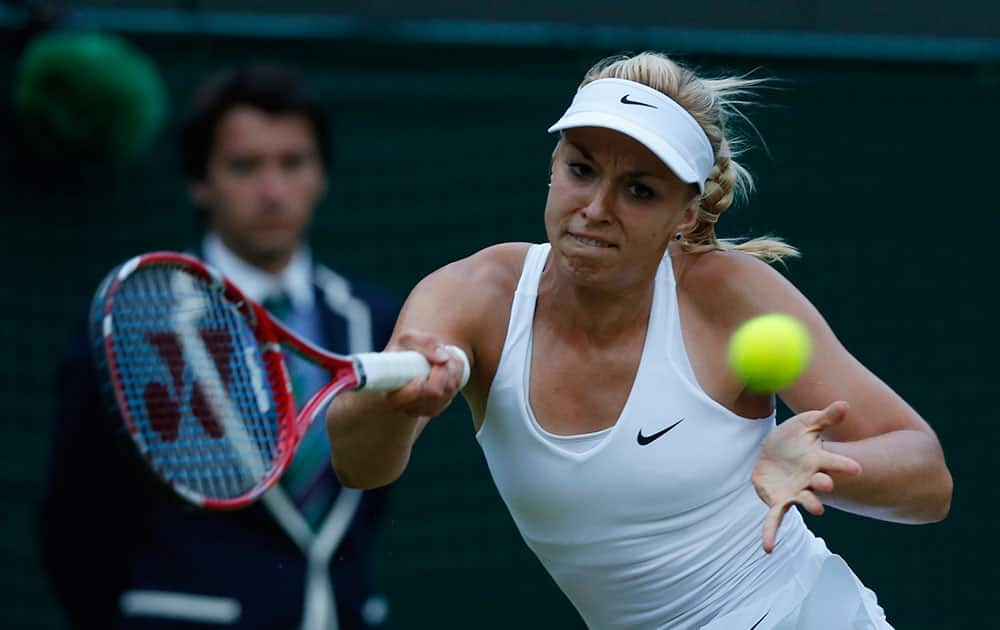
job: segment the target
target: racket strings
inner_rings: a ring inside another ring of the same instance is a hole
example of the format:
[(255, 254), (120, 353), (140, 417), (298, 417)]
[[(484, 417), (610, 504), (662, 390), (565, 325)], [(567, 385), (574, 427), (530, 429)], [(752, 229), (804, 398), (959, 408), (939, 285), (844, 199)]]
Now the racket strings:
[(118, 379), (136, 440), (156, 471), (181, 491), (212, 498), (233, 498), (245, 494), (271, 473), (279, 454), (281, 413), (272, 391), (283, 384), (273, 364), (262, 356), (252, 330), (235, 304), (231, 303), (220, 289), (178, 268), (152, 265), (133, 272), (119, 286), (112, 299), (112, 347)]

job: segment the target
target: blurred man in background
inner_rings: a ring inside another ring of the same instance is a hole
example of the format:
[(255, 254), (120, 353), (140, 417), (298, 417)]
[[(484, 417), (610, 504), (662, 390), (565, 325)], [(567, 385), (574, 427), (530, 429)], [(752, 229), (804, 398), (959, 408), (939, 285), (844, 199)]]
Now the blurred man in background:
[[(204, 627), (207, 623), (249, 628), (353, 629), (381, 626), (388, 613), (387, 603), (373, 587), (370, 571), (371, 542), (384, 504), (384, 494), (341, 488), (333, 472), (323, 423), (318, 423), (307, 433), (286, 476), (252, 508), (224, 513), (200, 511), (181, 504), (146, 477), (122, 435), (121, 421), (105, 410), (92, 365), (89, 340), (81, 335), (59, 372), (52, 458), (40, 529), (45, 564), (53, 590), (76, 628)], [(383, 349), (397, 315), (397, 304), (374, 289), (363, 287), (314, 261), (304, 238), (312, 213), (325, 192), (331, 152), (326, 118), (294, 72), (278, 66), (250, 66), (213, 79), (199, 90), (181, 133), (182, 158), (193, 200), (207, 227), (197, 253), (298, 333), (324, 347), (344, 354)], [(296, 401), (300, 405), (328, 379), (323, 371), (293, 356), (287, 358)], [(101, 481), (78, 487), (81, 469)]]

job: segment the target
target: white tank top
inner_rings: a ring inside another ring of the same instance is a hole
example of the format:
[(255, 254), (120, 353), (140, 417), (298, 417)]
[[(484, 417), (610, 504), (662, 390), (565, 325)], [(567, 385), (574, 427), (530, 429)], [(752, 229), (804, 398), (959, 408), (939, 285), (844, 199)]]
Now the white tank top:
[(774, 417), (752, 420), (737, 416), (702, 392), (688, 360), (681, 333), (674, 277), (669, 255), (665, 257), (657, 272), (647, 333), (636, 378), (618, 420), (609, 430), (577, 437), (551, 436), (537, 423), (529, 404), (532, 328), (539, 280), (549, 254), (548, 243), (530, 247), (513, 302), (504, 348), (489, 394), (485, 418), (477, 436), (498, 489), (526, 543), (530, 547), (591, 628), (699, 628), (728, 611), (767, 598), (830, 552), (806, 527), (794, 507), (785, 517), (774, 553), (767, 555), (761, 549), (762, 522), (767, 510), (749, 481), (762, 442), (775, 425)]

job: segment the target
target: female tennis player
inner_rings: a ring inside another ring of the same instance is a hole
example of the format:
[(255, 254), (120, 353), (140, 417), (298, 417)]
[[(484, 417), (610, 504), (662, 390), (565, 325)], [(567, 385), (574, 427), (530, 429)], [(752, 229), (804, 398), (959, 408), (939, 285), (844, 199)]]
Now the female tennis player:
[[(587, 73), (569, 108), (549, 131), (558, 133), (545, 212), (547, 244), (499, 244), (429, 275), (410, 294), (388, 348), (420, 350), (434, 366), (429, 378), (388, 394), (347, 393), (334, 402), (327, 418), (336, 470), (344, 484), (372, 489), (400, 476), (423, 426), (449, 404), (459, 387), (461, 367), (442, 344), (460, 345), (475, 364), (464, 392), (494, 481), (526, 542), (592, 628), (890, 629), (875, 596), (805, 525), (793, 503), (819, 515), (826, 504), (869, 517), (906, 523), (937, 522), (949, 511), (952, 483), (938, 440), (928, 424), (894, 392), (850, 355), (807, 299), (767, 263), (797, 252), (776, 238), (738, 243), (717, 240), (713, 225), (751, 178), (736, 162), (728, 119), (753, 80), (703, 78), (659, 53), (603, 60)], [(740, 322), (773, 310), (790, 314), (805, 322), (814, 340), (814, 361), (801, 379), (778, 394), (797, 415), (776, 426), (774, 397), (750, 392), (729, 372), (724, 359), (727, 341)]]

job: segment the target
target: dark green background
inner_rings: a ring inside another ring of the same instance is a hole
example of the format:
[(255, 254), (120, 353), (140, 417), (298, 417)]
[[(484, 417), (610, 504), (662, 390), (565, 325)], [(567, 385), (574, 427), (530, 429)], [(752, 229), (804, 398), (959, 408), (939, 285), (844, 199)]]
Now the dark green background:
[[(748, 71), (782, 80), (761, 96), (767, 106), (748, 110), (768, 146), (745, 157), (760, 185), (750, 204), (727, 212), (719, 226), (723, 236), (778, 233), (805, 251), (786, 272), (826, 316), (847, 347), (907, 399), (938, 431), (955, 479), (952, 515), (942, 524), (910, 528), (831, 512), (809, 522), (878, 594), (891, 620), (899, 629), (980, 627), (991, 605), (995, 505), (990, 462), (998, 435), (989, 398), (997, 348), (991, 294), (995, 284), (1000, 205), (996, 198), (1000, 71), (992, 66), (700, 57), (687, 59), (711, 71)], [(313, 225), (312, 242), (320, 258), (357, 277), (386, 286), (402, 298), (419, 278), (441, 265), (499, 240), (540, 241), (548, 159), (554, 140), (544, 130), (565, 108), (582, 73), (608, 50), (395, 45), (360, 41), (197, 39), (148, 36), (134, 41), (156, 61), (168, 84), (175, 121), (197, 80), (212, 69), (247, 60), (282, 60), (304, 68), (337, 122), (337, 163), (330, 192)], [(3, 402), (0, 484), (5, 509), (0, 539), (0, 605), (7, 627), (59, 627), (59, 617), (38, 568), (32, 522), (44, 479), (53, 365), (101, 275), (121, 259), (146, 250), (187, 247), (197, 232), (169, 132), (142, 159), (121, 168), (82, 164), (69, 173), (26, 160), (7, 146), (2, 150), (0, 340), (0, 398)], [(521, 541), (487, 474), (464, 404), (459, 404), (427, 429), (397, 490), (377, 562), (396, 628), (545, 628), (578, 626), (574, 612)], [(10, 86), (13, 58), (0, 59), (2, 85)]]

